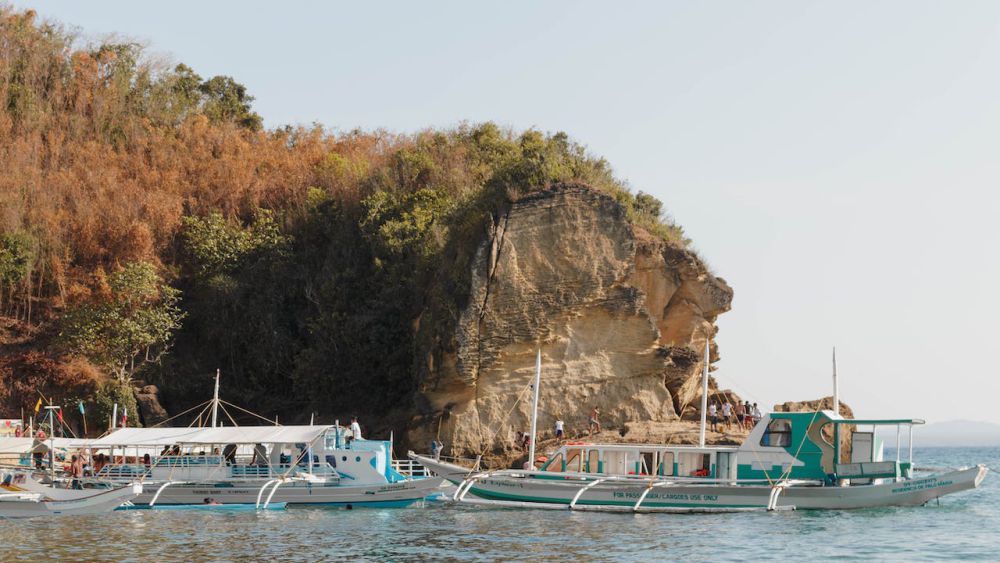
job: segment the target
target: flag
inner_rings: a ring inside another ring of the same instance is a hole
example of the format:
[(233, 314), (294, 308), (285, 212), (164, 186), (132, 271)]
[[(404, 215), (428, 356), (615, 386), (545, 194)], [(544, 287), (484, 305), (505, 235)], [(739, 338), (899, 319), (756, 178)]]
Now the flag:
[(60, 423), (61, 425), (63, 422), (63, 416), (61, 408), (59, 409), (57, 409), (57, 416)]
[(126, 428), (127, 424), (127, 408), (124, 408), (121, 420), (121, 426)]
[(83, 415), (85, 414), (85, 410), (84, 405), (81, 400), (79, 403), (79, 410), (81, 415)]
[(43, 402), (41, 396), (36, 403), (35, 408), (34, 406), (34, 411), (37, 415), (41, 407)]

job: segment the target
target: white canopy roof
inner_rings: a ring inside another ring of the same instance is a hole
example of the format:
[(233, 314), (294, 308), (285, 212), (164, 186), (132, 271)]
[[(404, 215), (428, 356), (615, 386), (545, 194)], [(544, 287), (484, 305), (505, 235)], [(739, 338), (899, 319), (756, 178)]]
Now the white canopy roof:
[(167, 446), (177, 444), (203, 444), (208, 445), (274, 443), (310, 443), (333, 426), (316, 425), (312, 426), (259, 426), (188, 428), (121, 428), (99, 439), (90, 441), (89, 445), (93, 447), (130, 446), (134, 445), (159, 446)]
[[(20, 454), (30, 452), (35, 439), (28, 437), (4, 437), (0, 439), (0, 454)], [(69, 450), (75, 448), (85, 447), (88, 441), (83, 439), (65, 438), (58, 438), (48, 439), (43, 442), (46, 447), (53, 445), (57, 449)]]

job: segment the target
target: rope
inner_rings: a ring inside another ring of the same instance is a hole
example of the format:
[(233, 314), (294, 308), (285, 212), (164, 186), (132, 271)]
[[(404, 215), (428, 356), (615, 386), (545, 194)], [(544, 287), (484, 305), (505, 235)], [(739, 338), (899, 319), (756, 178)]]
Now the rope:
[(224, 400), (220, 399), (220, 404), (224, 404), (251, 415), (260, 419), (268, 423), (277, 426), (281, 426), (274, 421), (273, 421), (258, 414)]
[[(486, 442), (479, 455), (480, 459), (486, 452), (499, 432), (504, 426), (502, 423), (506, 421), (522, 399), (525, 392), (531, 389), (533, 385), (533, 382), (527, 385), (519, 394), (511, 407), (501, 420), (492, 434)], [(531, 436), (530, 439), (535, 441), (535, 436)]]
[(150, 427), (151, 428), (160, 426), (172, 420), (173, 420), (209, 403), (211, 401), (206, 401), (206, 402), (196, 405), (176, 415), (170, 417)]

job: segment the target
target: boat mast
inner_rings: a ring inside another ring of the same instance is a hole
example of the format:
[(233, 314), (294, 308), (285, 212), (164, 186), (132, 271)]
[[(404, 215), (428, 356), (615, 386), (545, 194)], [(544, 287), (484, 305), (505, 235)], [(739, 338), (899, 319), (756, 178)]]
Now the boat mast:
[(840, 414), (839, 403), (839, 389), (837, 372), (836, 353), (836, 348), (833, 347), (832, 361), (833, 373), (833, 393), (832, 400), (834, 413), (838, 415)]
[(536, 369), (535, 380), (533, 385), (534, 391), (529, 444), (529, 462), (531, 467), (534, 467), (535, 451), (535, 441), (536, 436), (539, 394), (541, 367), (541, 355), (539, 346), (537, 353), (536, 360)]
[(55, 474), (54, 463), (55, 459), (54, 446), (54, 436), (55, 432), (54, 425), (54, 411), (57, 407), (49, 405), (44, 408), (48, 409), (50, 425), (50, 445), (49, 449), (50, 473), (50, 482), (54, 488), (55, 486)]
[(708, 379), (710, 355), (710, 340), (706, 339), (705, 352), (703, 367), (702, 387), (701, 410), (699, 438), (699, 447), (705, 447), (706, 433), (706, 422), (708, 394)]
[(221, 370), (217, 369), (214, 388), (213, 399), (212, 422), (212, 426), (213, 428), (217, 427), (217, 418), (219, 403), (219, 385), (220, 371)]

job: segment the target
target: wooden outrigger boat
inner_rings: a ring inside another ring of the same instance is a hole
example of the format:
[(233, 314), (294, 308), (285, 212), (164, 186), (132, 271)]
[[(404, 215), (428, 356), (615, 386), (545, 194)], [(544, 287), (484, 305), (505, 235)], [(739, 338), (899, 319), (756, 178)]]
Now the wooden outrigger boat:
[(20, 518), (46, 516), (68, 516), (91, 515), (111, 512), (141, 494), (143, 489), (141, 484), (135, 483), (113, 488), (86, 491), (54, 488), (33, 482), (26, 473), (14, 472), (2, 476), (2, 486), (0, 486), (0, 518)]
[[(410, 452), (410, 458), (458, 486), (452, 498), (457, 501), (479, 502), (522, 507), (644, 512), (691, 512), (795, 509), (843, 509), (922, 505), (941, 496), (978, 487), (988, 471), (984, 465), (920, 476), (912, 461), (912, 428), (924, 422), (917, 419), (849, 420), (830, 410), (800, 413), (772, 413), (761, 418), (741, 446), (704, 446), (704, 413), (699, 446), (569, 443), (559, 448), (539, 470), (514, 470), (482, 471)], [(883, 443), (875, 428), (888, 427), (896, 428), (896, 459), (883, 460)], [(901, 428), (908, 428), (908, 458), (901, 460)], [(540, 358), (535, 379), (535, 413), (540, 372)], [(702, 386), (707, 388), (707, 369)], [(528, 459), (535, 460), (532, 446)], [(834, 405), (838, 403), (835, 384)]]

